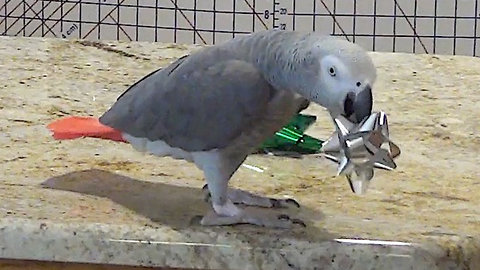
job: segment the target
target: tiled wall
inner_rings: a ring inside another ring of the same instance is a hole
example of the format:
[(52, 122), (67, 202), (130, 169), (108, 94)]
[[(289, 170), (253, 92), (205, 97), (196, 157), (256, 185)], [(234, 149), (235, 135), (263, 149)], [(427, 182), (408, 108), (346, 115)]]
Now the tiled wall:
[(0, 0), (0, 34), (11, 35), (59, 37), (73, 38), (137, 40), (208, 44), (219, 43), (238, 35), (273, 27), (279, 27), (304, 31), (317, 31), (327, 34), (343, 35), (370, 50), (425, 53), (480, 55), (477, 37), (480, 33), (478, 19), (480, 11), (478, 0), (54, 0)]

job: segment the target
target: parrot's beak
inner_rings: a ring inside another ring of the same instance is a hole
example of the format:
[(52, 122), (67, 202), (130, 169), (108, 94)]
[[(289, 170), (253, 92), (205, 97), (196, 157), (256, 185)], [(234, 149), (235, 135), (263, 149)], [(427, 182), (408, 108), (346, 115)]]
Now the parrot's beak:
[(351, 122), (356, 123), (360, 123), (362, 120), (371, 115), (373, 104), (373, 99), (372, 90), (370, 85), (366, 85), (364, 89), (357, 93), (353, 92), (348, 93), (345, 99), (344, 104), (344, 116), (348, 118)]

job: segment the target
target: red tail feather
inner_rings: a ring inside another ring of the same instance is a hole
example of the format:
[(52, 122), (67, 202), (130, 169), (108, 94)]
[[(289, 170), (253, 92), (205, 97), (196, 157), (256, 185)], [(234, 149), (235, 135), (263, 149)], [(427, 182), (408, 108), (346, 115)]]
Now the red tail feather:
[(51, 123), (47, 126), (53, 133), (53, 137), (58, 140), (62, 140), (73, 139), (84, 137), (91, 137), (104, 139), (122, 142), (127, 142), (123, 139), (121, 131), (119, 131), (104, 125), (99, 122), (98, 118), (90, 117), (86, 117), (72, 116), (57, 120)]

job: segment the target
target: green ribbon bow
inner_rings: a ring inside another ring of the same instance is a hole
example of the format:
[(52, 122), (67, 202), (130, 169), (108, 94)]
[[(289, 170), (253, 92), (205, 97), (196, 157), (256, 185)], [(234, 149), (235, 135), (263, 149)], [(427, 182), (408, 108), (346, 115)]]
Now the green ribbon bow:
[(286, 152), (295, 152), (301, 154), (312, 154), (319, 153), (322, 147), (323, 141), (305, 134), (306, 129), (312, 125), (316, 120), (316, 116), (301, 114), (297, 114), (293, 119), (273, 136), (266, 140), (260, 147), (259, 151), (268, 152), (273, 152), (277, 151)]

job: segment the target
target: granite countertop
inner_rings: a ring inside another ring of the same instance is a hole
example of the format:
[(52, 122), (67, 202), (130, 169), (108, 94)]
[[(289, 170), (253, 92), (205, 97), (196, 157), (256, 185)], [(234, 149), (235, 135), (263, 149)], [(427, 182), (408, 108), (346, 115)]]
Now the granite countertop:
[[(119, 94), (137, 80), (157, 68), (166, 65), (197, 47), (169, 44), (110, 42), (99, 43), (52, 39), (0, 37), (0, 145), (0, 258), (191, 268), (240, 269), (303, 269), (328, 267), (337, 269), (480, 269), (480, 113), (476, 106), (480, 100), (480, 58), (381, 53), (371, 53), (378, 70), (378, 81), (375, 86), (375, 108), (388, 112), (391, 136), (404, 152), (397, 160), (398, 170), (391, 172), (377, 172), (366, 196), (353, 195), (344, 177), (335, 177), (336, 165), (319, 156), (311, 155), (299, 159), (253, 154), (245, 163), (260, 168), (262, 173), (242, 166), (231, 181), (232, 186), (271, 196), (296, 198), (303, 206), (300, 210), (288, 210), (308, 223), (307, 229), (273, 230), (248, 226), (204, 228), (196, 224), (194, 217), (203, 214), (209, 207), (202, 199), (203, 175), (193, 165), (182, 161), (139, 154), (128, 145), (94, 139), (54, 142), (44, 125), (64, 115), (99, 115), (111, 105)], [(306, 111), (320, 117), (307, 134), (326, 139), (333, 129), (327, 113), (319, 106), (312, 106)]]

